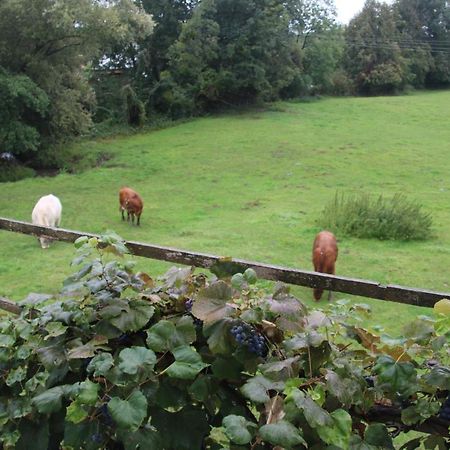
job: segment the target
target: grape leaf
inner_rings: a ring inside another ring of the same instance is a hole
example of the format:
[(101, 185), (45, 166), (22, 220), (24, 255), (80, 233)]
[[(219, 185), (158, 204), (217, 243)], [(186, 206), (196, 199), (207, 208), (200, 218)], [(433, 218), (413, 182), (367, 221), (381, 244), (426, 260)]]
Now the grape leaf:
[(251, 378), (241, 387), (241, 391), (244, 396), (257, 403), (264, 403), (270, 400), (270, 397), (268, 393), (269, 390), (273, 390), (282, 391), (284, 387), (284, 383), (280, 382), (275, 382), (266, 378), (262, 376), (257, 376), (252, 378)]
[(76, 401), (74, 401), (67, 407), (66, 412), (66, 420), (76, 424), (82, 422), (88, 415), (88, 413), (82, 405)]
[(332, 445), (332, 444), (343, 449), (349, 448), (349, 444), (352, 431), (352, 419), (348, 412), (341, 409), (339, 409), (330, 413), (333, 423), (332, 425), (328, 424), (324, 426), (317, 426), (316, 429), (321, 439), (328, 444)]
[(252, 430), (258, 427), (253, 423), (246, 420), (244, 417), (235, 415), (229, 415), (223, 418), (222, 423), (225, 429), (225, 433), (229, 438), (233, 442), (240, 445), (248, 444), (253, 438), (254, 430)]
[(303, 438), (299, 431), (295, 426), (288, 422), (281, 421), (277, 423), (264, 425), (259, 429), (259, 434), (262, 439), (276, 446), (280, 446), (287, 449), (294, 447), (298, 445), (303, 445), (307, 446), (306, 442)]
[(201, 289), (198, 293), (193, 305), (192, 310), (193, 315), (206, 323), (212, 323), (231, 315), (234, 310), (234, 308), (228, 304), (232, 297), (232, 288), (225, 282), (221, 280), (220, 281), (213, 283), (208, 287)]
[(378, 358), (373, 370), (378, 375), (377, 380), (377, 386), (384, 390), (393, 394), (398, 394), (405, 398), (418, 391), (417, 377), (417, 373), (412, 363), (406, 362), (398, 362), (388, 356), (383, 355)]
[(52, 413), (60, 410), (62, 406), (62, 398), (70, 393), (72, 389), (72, 385), (63, 385), (51, 388), (38, 395), (33, 397), (32, 401), (35, 405), (40, 413)]
[(102, 353), (93, 357), (93, 359), (88, 363), (87, 370), (89, 373), (93, 372), (94, 377), (104, 376), (107, 372), (114, 364), (113, 358), (112, 358), (111, 354), (107, 353)]
[(303, 413), (307, 421), (312, 428), (319, 426), (324, 427), (333, 425), (333, 421), (329, 413), (321, 407), (307, 395), (301, 391), (297, 389), (290, 392), (289, 398), (293, 400), (295, 404)]
[(132, 375), (136, 374), (139, 370), (146, 371), (152, 370), (156, 362), (156, 356), (154, 352), (144, 347), (134, 346), (132, 347), (123, 349), (119, 354), (119, 363), (118, 368), (123, 372)]
[(149, 348), (150, 348), (156, 352), (163, 352), (182, 345), (186, 345), (192, 343), (196, 338), (196, 333), (192, 317), (188, 316), (183, 316), (176, 324), (167, 320), (160, 320), (147, 331), (147, 338), (146, 342)]
[(130, 429), (128, 430), (136, 431), (140, 426), (147, 415), (147, 400), (140, 390), (134, 390), (130, 396), (126, 400), (116, 397), (112, 397), (108, 404), (108, 410), (114, 420), (117, 424), (119, 428)]
[(194, 347), (186, 346), (182, 346), (174, 349), (172, 352), (175, 358), (175, 362), (170, 365), (166, 370), (167, 374), (171, 377), (185, 379), (194, 379), (199, 372), (209, 365), (204, 363), (203, 363), (200, 355), (196, 351)]

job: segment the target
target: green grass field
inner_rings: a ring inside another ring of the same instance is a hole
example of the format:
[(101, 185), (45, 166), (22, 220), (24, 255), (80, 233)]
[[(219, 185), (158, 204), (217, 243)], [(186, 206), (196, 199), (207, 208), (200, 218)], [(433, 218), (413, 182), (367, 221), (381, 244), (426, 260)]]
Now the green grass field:
[[(339, 275), (450, 292), (448, 270), (450, 263), (450, 181), (448, 170), (450, 159), (450, 90), (396, 97), (327, 99), (306, 103), (279, 103), (262, 110), (198, 119), (169, 128), (144, 134), (78, 143), (82, 151), (108, 152), (115, 156), (103, 166), (77, 175), (62, 174), (52, 178), (38, 178), (3, 184), (0, 205), (0, 216), (29, 221), (34, 204), (41, 195), (52, 193), (60, 197), (63, 205), (62, 227), (96, 233), (111, 229), (127, 239), (311, 270), (311, 248), (314, 235), (319, 230), (316, 221), (324, 205), (332, 199), (336, 192), (385, 194), (402, 193), (422, 204), (425, 210), (432, 213), (434, 224), (432, 239), (424, 242), (387, 242), (338, 237), (340, 252), (336, 267)], [(0, 294), (18, 300), (30, 292), (57, 292), (63, 280), (71, 271), (69, 264), (74, 253), (71, 245), (59, 242), (45, 252), (34, 238), (2, 231), (0, 235)], [(431, 314), (432, 310), (354, 297), (352, 301), (365, 302), (372, 306), (374, 312), (368, 324), (383, 324), (389, 332), (399, 333), (402, 324), (421, 314)], [(118, 208), (118, 189), (127, 184), (141, 193), (145, 203), (140, 229), (122, 222)], [(170, 265), (140, 258), (138, 267), (152, 274), (159, 274)], [(311, 289), (295, 288), (294, 293), (311, 304)], [(335, 298), (351, 298), (338, 293)]]

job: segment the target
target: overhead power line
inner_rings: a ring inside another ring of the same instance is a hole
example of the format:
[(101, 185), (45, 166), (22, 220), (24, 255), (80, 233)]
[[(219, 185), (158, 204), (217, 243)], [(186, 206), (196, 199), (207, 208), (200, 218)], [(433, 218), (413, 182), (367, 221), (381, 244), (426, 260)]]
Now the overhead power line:
[[(394, 39), (395, 38), (385, 39), (372, 38), (366, 39), (362, 37), (360, 38), (345, 38), (345, 42), (349, 45), (359, 47), (388, 50), (395, 46), (402, 50), (411, 51), (420, 51), (424, 50), (435, 54), (450, 55), (450, 41), (418, 40), (404, 38)], [(310, 37), (313, 38), (315, 37), (321, 39), (334, 40), (336, 39), (332, 36), (328, 34), (316, 35)]]
[(396, 46), (401, 50), (412, 51), (422, 51), (424, 50), (431, 53), (441, 54), (446, 55), (450, 55), (450, 47), (442, 48), (435, 48), (431, 46), (425, 47), (426, 46), (410, 45), (404, 44), (393, 41), (389, 42), (372, 42), (360, 40), (351, 40), (347, 39), (346, 41), (348, 45), (359, 47), (378, 49), (385, 50), (390, 50)]

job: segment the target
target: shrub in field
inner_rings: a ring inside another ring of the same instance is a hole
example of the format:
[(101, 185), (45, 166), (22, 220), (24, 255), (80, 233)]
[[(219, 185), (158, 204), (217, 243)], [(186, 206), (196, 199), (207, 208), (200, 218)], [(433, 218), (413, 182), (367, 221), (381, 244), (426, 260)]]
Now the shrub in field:
[[(158, 283), (143, 273), (133, 274), (131, 262), (113, 259), (127, 251), (123, 243), (114, 233), (99, 238), (82, 238), (77, 241), (78, 255), (72, 263), (81, 267), (65, 282), (62, 297), (50, 302), (45, 296), (31, 295), (21, 303), (24, 311), (17, 317), (0, 319), (0, 441), (3, 449), (155, 449), (160, 450), (241, 449), (393, 449), (392, 438), (384, 421), (403, 430), (416, 429), (433, 432), (433, 436), (423, 435), (408, 443), (410, 449), (417, 445), (446, 447), (449, 441), (447, 407), (445, 402), (450, 386), (449, 349), (449, 316), (417, 321), (405, 330), (404, 338), (397, 340), (375, 336), (358, 326), (358, 311), (365, 311), (364, 305), (333, 304), (328, 316), (320, 311), (310, 311), (281, 284), (277, 284), (272, 294), (257, 287), (256, 275), (251, 269), (233, 277), (232, 283), (196, 273), (190, 268), (171, 268)], [(433, 357), (433, 365), (424, 363)]]
[(0, 182), (5, 182), (16, 181), (20, 180), (24, 178), (35, 177), (36, 173), (33, 169), (23, 166), (19, 164), (4, 164), (0, 163)]
[(382, 196), (376, 197), (365, 194), (350, 196), (336, 194), (333, 200), (323, 210), (319, 219), (320, 226), (341, 235), (346, 235), (361, 238), (377, 238), (383, 240), (419, 240), (428, 238), (431, 232), (432, 218), (422, 210), (422, 206), (407, 199), (404, 195), (398, 194), (390, 198), (386, 198)]

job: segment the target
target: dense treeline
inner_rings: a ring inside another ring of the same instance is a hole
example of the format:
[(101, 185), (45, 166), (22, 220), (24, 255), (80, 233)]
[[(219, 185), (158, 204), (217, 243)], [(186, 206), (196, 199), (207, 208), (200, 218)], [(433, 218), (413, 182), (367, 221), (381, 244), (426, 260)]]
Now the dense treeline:
[(57, 157), (62, 144), (73, 137), (86, 134), (95, 122), (120, 123), (139, 126), (161, 115), (173, 119), (200, 114), (226, 107), (319, 94), (334, 95), (360, 94), (369, 95), (399, 93), (407, 89), (444, 87), (450, 85), (450, 3), (445, 0), (396, 0), (390, 5), (372, 0), (367, 0), (363, 10), (345, 27), (337, 24), (333, 0), (83, 0), (76, 2), (65, 0), (3, 0), (0, 5), (0, 151), (4, 159), (13, 155), (22, 162), (36, 167), (63, 164)]

